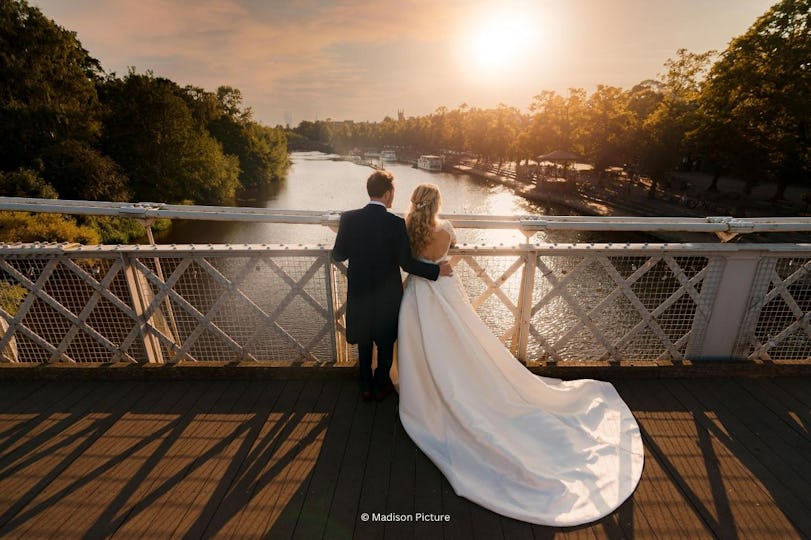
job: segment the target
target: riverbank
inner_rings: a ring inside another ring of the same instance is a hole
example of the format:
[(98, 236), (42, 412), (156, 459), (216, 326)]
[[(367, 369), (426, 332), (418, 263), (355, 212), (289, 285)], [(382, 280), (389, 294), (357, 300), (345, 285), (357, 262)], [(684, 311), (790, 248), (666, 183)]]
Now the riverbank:
[[(742, 183), (735, 179), (721, 179), (718, 192), (707, 191), (713, 179), (709, 175), (697, 173), (673, 174), (674, 192), (657, 192), (656, 197), (650, 198), (650, 181), (622, 179), (605, 179), (600, 182), (584, 176), (571, 180), (553, 179), (536, 184), (517, 180), (511, 176), (475, 168), (468, 164), (457, 164), (450, 168), (455, 171), (500, 183), (512, 189), (517, 194), (539, 205), (562, 206), (582, 215), (645, 217), (705, 217), (709, 216), (764, 217), (811, 215), (807, 201), (811, 191), (791, 185), (786, 191), (786, 200), (771, 202), (767, 193), (771, 186), (758, 186), (748, 198), (742, 196)], [(654, 235), (666, 242), (716, 242), (720, 239), (714, 234), (694, 233), (671, 233), (659, 232)], [(797, 242), (808, 241), (807, 235), (781, 235), (780, 241)]]

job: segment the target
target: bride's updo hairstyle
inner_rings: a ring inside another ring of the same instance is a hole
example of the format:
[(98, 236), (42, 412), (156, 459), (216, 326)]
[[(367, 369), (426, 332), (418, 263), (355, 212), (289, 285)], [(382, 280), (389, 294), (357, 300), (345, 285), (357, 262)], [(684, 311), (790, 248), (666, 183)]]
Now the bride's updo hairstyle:
[(411, 205), (405, 220), (410, 244), (413, 256), (418, 257), (426, 245), (430, 242), (434, 230), (437, 225), (436, 219), (441, 203), (441, 197), (437, 185), (425, 183), (416, 187), (411, 196)]

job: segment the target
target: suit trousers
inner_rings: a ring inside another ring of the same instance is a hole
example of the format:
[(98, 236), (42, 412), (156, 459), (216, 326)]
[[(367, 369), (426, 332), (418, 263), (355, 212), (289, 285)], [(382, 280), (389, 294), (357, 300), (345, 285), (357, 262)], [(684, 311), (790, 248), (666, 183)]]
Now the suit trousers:
[(387, 344), (377, 344), (377, 367), (372, 373), (373, 341), (363, 343), (358, 343), (359, 367), (359, 381), (361, 391), (383, 391), (391, 385), (390, 372), (393, 359), (393, 343)]

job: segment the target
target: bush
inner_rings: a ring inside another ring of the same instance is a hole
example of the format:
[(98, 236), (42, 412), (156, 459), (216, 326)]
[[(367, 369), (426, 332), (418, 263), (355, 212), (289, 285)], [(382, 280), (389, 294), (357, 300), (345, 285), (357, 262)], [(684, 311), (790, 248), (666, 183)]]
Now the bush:
[(76, 221), (72, 217), (55, 214), (34, 214), (19, 212), (5, 212), (0, 212), (0, 242), (20, 242), (24, 243), (41, 242), (75, 242), (85, 244), (101, 244), (101, 235), (91, 227), (77, 225)]

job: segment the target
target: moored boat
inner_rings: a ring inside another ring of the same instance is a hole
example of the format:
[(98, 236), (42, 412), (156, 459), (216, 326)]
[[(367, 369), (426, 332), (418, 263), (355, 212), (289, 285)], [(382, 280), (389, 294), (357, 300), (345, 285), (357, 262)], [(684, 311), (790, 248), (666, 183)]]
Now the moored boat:
[(418, 160), (417, 164), (417, 168), (429, 171), (441, 171), (443, 167), (443, 160), (441, 156), (433, 155), (421, 155)]

